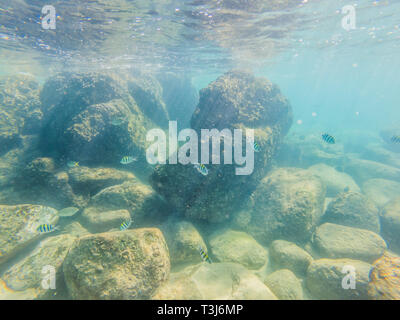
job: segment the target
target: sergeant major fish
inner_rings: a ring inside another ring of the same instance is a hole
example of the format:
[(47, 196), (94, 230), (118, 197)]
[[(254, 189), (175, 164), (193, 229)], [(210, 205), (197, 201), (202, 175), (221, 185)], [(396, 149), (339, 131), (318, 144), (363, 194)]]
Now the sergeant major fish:
[(203, 247), (199, 245), (198, 249), (201, 256), (202, 260), (207, 262), (211, 264), (212, 262), (207, 253), (208, 252), (205, 252), (203, 248), (201, 248)]

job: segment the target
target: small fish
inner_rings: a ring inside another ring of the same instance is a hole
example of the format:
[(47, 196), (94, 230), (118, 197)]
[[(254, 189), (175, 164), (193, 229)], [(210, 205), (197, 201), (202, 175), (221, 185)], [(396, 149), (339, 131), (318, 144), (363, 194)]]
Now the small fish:
[(335, 144), (335, 138), (332, 136), (326, 133), (324, 134), (322, 134), (322, 139), (329, 144)]
[(255, 152), (260, 152), (261, 150), (261, 149), (260, 145), (256, 142), (255, 141), (253, 147)]
[(42, 224), (37, 227), (37, 231), (40, 233), (46, 234), (44, 233), (50, 233), (55, 231), (58, 230), (58, 227), (56, 227), (50, 224)]
[(194, 166), (197, 170), (199, 172), (203, 175), (206, 176), (208, 175), (208, 170), (205, 166), (204, 164), (195, 164)]
[(396, 135), (398, 136), (394, 136), (390, 138), (391, 142), (396, 143), (400, 143), (400, 136)]
[(199, 245), (198, 249), (201, 256), (202, 260), (207, 262), (211, 264), (212, 262), (207, 253), (208, 252), (205, 252), (203, 248), (201, 248), (203, 247)]
[(120, 117), (115, 117), (111, 120), (111, 124), (114, 126), (119, 126), (123, 124), (124, 122), (125, 124), (125, 119), (124, 119)]
[(126, 165), (131, 163), (137, 161), (137, 160), (136, 156), (135, 158), (131, 156), (125, 156), (121, 159), (120, 163)]
[(120, 231), (124, 231), (128, 229), (131, 225), (132, 223), (132, 219), (128, 220), (130, 221), (124, 221), (120, 226)]
[(79, 162), (73, 161), (69, 161), (68, 160), (67, 165), (69, 168), (79, 167)]
[(350, 188), (347, 186), (346, 186), (343, 191), (344, 192), (346, 193), (350, 191)]

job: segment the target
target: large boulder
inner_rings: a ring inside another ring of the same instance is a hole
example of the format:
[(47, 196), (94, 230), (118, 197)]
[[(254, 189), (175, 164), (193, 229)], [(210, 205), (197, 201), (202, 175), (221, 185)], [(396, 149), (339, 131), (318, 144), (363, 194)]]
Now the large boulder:
[(198, 173), (192, 165), (165, 165), (156, 167), (151, 179), (152, 186), (182, 213), (187, 217), (215, 222), (221, 222), (229, 219), (232, 213), (248, 196), (257, 183), (264, 177), (271, 164), (274, 155), (283, 137), (289, 129), (292, 121), (291, 106), (277, 87), (264, 78), (256, 78), (248, 73), (240, 72), (229, 72), (216, 80), (200, 92), (200, 101), (192, 117), (191, 126), (201, 137), (201, 129), (216, 129), (220, 131), (224, 129), (242, 129), (243, 136), (248, 128), (254, 129), (255, 135), (255, 141), (260, 145), (260, 152), (256, 153), (254, 158), (254, 171), (249, 175), (236, 175), (235, 165), (212, 164), (206, 165), (209, 174), (205, 176)]
[(153, 295), (156, 289), (168, 279), (170, 268), (168, 249), (161, 232), (157, 229), (138, 229), (126, 231), (105, 233), (81, 237), (69, 252), (63, 264), (64, 277), (69, 294), (74, 299), (94, 300), (98, 299), (111, 300), (119, 300), (148, 299)]
[(381, 225), (382, 235), (387, 242), (388, 242), (389, 248), (399, 253), (400, 253), (400, 195), (387, 204), (382, 210), (380, 214), (381, 220)]
[(349, 157), (344, 165), (344, 171), (353, 177), (358, 184), (361, 185), (366, 181), (370, 179), (385, 179), (389, 180), (400, 181), (400, 168), (394, 167), (389, 165), (374, 161)]
[(382, 179), (369, 179), (362, 185), (362, 189), (365, 195), (369, 197), (376, 205), (377, 207), (381, 208), (391, 200), (395, 198), (400, 195), (400, 182)]
[(47, 207), (25, 204), (27, 205), (7, 206), (0, 205), (0, 265), (13, 257), (23, 249), (33, 242), (44, 236), (36, 230), (39, 225), (44, 224), (56, 224), (59, 218), (55, 209)]
[(377, 234), (368, 230), (338, 225), (336, 224), (326, 223), (318, 227), (313, 237), (313, 246), (321, 258), (330, 258), (334, 259), (339, 258), (346, 258), (365, 261), (371, 263), (383, 255), (384, 252), (387, 247), (385, 241)]
[(177, 273), (171, 275), (169, 282), (162, 286), (153, 297), (154, 300), (251, 300), (277, 300), (276, 296), (272, 293), (268, 287), (264, 285), (260, 279), (241, 265), (232, 263), (215, 263), (211, 264), (203, 263), (198, 265), (189, 267)]
[(38, 133), (42, 124), (42, 119), (43, 115), (39, 98), (39, 85), (33, 76), (19, 74), (0, 78), (0, 156), (19, 145), (21, 135), (34, 134)]
[(265, 283), (277, 297), (281, 300), (303, 300), (303, 292), (302, 285), (299, 279), (295, 276), (293, 272), (287, 269), (283, 269), (276, 271), (271, 274), (265, 279)]
[(199, 250), (200, 245), (204, 250), (208, 252), (207, 247), (201, 235), (194, 225), (190, 222), (180, 220), (174, 217), (172, 217), (160, 226), (160, 228), (164, 235), (169, 249), (171, 264), (173, 266), (180, 264), (196, 264), (201, 262), (202, 260)]
[(248, 210), (251, 214), (251, 219), (247, 227), (248, 231), (258, 240), (263, 244), (267, 244), (276, 239), (281, 239), (299, 243), (303, 243), (309, 240), (323, 212), (325, 192), (325, 187), (319, 178), (313, 175), (307, 170), (292, 168), (280, 168), (273, 171), (262, 180), (252, 195), (250, 201)]
[(82, 166), (78, 166), (68, 170), (68, 174), (70, 178), (70, 184), (75, 192), (82, 194), (86, 194), (93, 195), (97, 193), (103, 189), (111, 186), (121, 184), (128, 180), (132, 180), (136, 179), (135, 175), (128, 171), (124, 171), (111, 168), (91, 168)]
[(162, 198), (149, 186), (141, 183), (137, 180), (130, 181), (127, 181), (121, 184), (105, 188), (91, 198), (89, 205), (84, 211), (90, 211), (92, 215), (96, 212), (105, 212), (119, 210), (128, 210), (135, 224), (140, 224), (157, 214), (163, 213), (164, 215), (168, 213), (168, 208)]
[(327, 197), (333, 197), (337, 195), (342, 192), (346, 189), (356, 192), (360, 192), (360, 189), (353, 179), (345, 173), (337, 171), (335, 168), (322, 163), (318, 164), (312, 166), (308, 169), (315, 175), (321, 178), (325, 185), (327, 189)]
[[(368, 290), (369, 276), (372, 266), (366, 262), (348, 259), (322, 259), (318, 260), (314, 260), (308, 268), (306, 282), (307, 288), (315, 299), (328, 300), (364, 300), (368, 299)], [(351, 277), (354, 276), (355, 284), (355, 288), (348, 287), (349, 283), (351, 286)]]
[(323, 221), (352, 227), (371, 230), (376, 233), (380, 233), (379, 211), (373, 202), (365, 196), (356, 192), (344, 192), (330, 202), (326, 211), (323, 217)]
[(129, 93), (126, 82), (114, 77), (95, 73), (79, 74), (66, 73), (52, 77), (46, 81), (40, 95), (45, 115), (45, 125), (41, 133), (41, 148), (44, 153), (53, 153), (55, 158), (66, 161), (70, 160), (93, 165), (98, 164), (118, 164), (121, 158), (126, 155), (138, 157), (138, 164), (146, 169), (145, 152), (146, 143), (145, 138), (147, 131), (155, 126), (153, 122), (145, 116)]
[(274, 240), (269, 249), (270, 256), (275, 268), (278, 269), (288, 269), (294, 272), (296, 275), (303, 276), (306, 274), (307, 269), (309, 265), (313, 260), (312, 256), (306, 251), (295, 244), (287, 241), (281, 240)]
[(368, 294), (371, 299), (376, 300), (400, 300), (400, 258), (386, 254), (381, 258), (374, 262), (373, 268), (370, 274), (370, 281), (368, 290)]
[(130, 221), (131, 216), (128, 210), (99, 211), (99, 209), (94, 207), (87, 207), (83, 212), (81, 216), (81, 222), (90, 232), (95, 233), (100, 233), (108, 231), (114, 229), (120, 228), (121, 224), (124, 222)]
[[(20, 292), (27, 291), (34, 292), (33, 299), (48, 299), (67, 298), (65, 288), (62, 270), (62, 265), (67, 254), (74, 242), (75, 237), (70, 235), (60, 235), (48, 238), (40, 242), (29, 255), (22, 259), (5, 271), (2, 277), (8, 287), (12, 290)], [(50, 275), (54, 271), (55, 273), (55, 288), (51, 288), (51, 279), (47, 279), (46, 283), (50, 287), (45, 287), (42, 282), (47, 274)]]
[(59, 168), (53, 158), (45, 157), (41, 157), (32, 160), (24, 167), (18, 170), (15, 181), (14, 183), (21, 198), (35, 204), (46, 204), (54, 207), (60, 209), (71, 206), (81, 207), (86, 205), (89, 197), (76, 194), (69, 183), (69, 176), (67, 172)]
[(246, 233), (228, 229), (223, 231), (216, 231), (209, 239), (210, 247), (214, 260), (221, 262), (231, 262), (240, 264), (250, 270), (259, 269), (265, 265), (268, 261), (268, 253), (255, 239)]

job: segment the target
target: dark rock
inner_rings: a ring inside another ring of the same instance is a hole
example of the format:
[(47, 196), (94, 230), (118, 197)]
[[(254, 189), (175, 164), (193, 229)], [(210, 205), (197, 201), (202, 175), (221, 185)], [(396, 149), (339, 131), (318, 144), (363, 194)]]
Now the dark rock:
[(305, 243), (310, 239), (321, 217), (323, 211), (325, 194), (325, 188), (321, 180), (306, 170), (294, 168), (280, 168), (273, 171), (262, 180), (254, 192), (251, 196), (247, 209), (251, 215), (251, 219), (246, 227), (249, 233), (253, 235), (260, 243), (268, 244), (275, 239), (279, 239), (291, 241), (298, 243)]
[(157, 76), (157, 78), (161, 84), (163, 89), (163, 99), (165, 102), (168, 112), (170, 120), (178, 122), (178, 128), (186, 128), (190, 126), (190, 120), (193, 113), (199, 100), (199, 94), (192, 84), (190, 78), (184, 75), (180, 75), (169, 73), (164, 73)]

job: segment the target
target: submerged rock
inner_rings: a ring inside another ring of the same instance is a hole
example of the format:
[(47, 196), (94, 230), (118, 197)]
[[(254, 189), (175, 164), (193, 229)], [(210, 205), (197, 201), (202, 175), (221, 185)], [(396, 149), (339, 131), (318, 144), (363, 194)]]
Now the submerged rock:
[(231, 262), (240, 264), (249, 269), (259, 269), (265, 265), (268, 261), (268, 255), (267, 250), (262, 247), (256, 240), (246, 233), (232, 230), (226, 230), (222, 232), (217, 231), (210, 237), (209, 241), (212, 254), (216, 261), (221, 262)]
[(400, 195), (400, 183), (394, 181), (382, 179), (370, 179), (365, 182), (362, 186), (363, 191), (380, 209), (391, 200), (395, 198)]
[(105, 188), (91, 198), (91, 200), (89, 204), (90, 210), (94, 215), (93, 211), (102, 212), (119, 210), (123, 209), (128, 210), (135, 223), (141, 223), (146, 219), (154, 215), (161, 213), (168, 213), (168, 209), (165, 203), (158, 194), (156, 194), (152, 188), (135, 180), (136, 181), (128, 181), (121, 184)]
[(27, 164), (24, 168), (19, 171), (15, 180), (15, 185), (21, 198), (25, 199), (30, 202), (39, 204), (44, 203), (59, 209), (71, 206), (78, 207), (84, 206), (87, 202), (87, 198), (80, 195), (75, 194), (69, 183), (69, 177), (67, 172), (59, 170), (56, 165), (54, 159), (46, 157), (40, 157), (42, 158), (37, 158)]
[(137, 178), (131, 172), (119, 170), (112, 168), (90, 168), (82, 166), (74, 167), (67, 171), (70, 178), (70, 183), (74, 191), (80, 194), (86, 194), (93, 195), (97, 193), (103, 189), (111, 186), (121, 184), (128, 180), (134, 180)]
[(16, 255), (21, 250), (34, 241), (39, 239), (43, 235), (36, 231), (37, 227), (42, 224), (56, 224), (59, 218), (55, 209), (48, 207), (25, 204), (27, 205), (7, 206), (0, 206), (0, 265)]
[(249, 233), (262, 243), (268, 244), (275, 239), (282, 239), (300, 243), (309, 240), (323, 212), (325, 189), (323, 184), (319, 178), (311, 174), (309, 171), (295, 168), (280, 168), (273, 171), (263, 179), (251, 197), (250, 205), (251, 219), (248, 226)]
[(156, 167), (151, 179), (151, 183), (154, 189), (162, 195), (174, 206), (187, 217), (215, 222), (221, 222), (229, 219), (233, 211), (237, 209), (248, 196), (257, 183), (264, 177), (270, 166), (273, 157), (283, 137), (289, 129), (292, 121), (291, 106), (277, 87), (264, 78), (256, 78), (249, 74), (242, 72), (229, 72), (216, 80), (200, 92), (200, 101), (192, 117), (191, 126), (200, 135), (201, 129), (215, 129), (219, 130), (228, 129), (242, 129), (245, 136), (245, 129), (254, 128), (255, 132), (255, 141), (260, 145), (260, 152), (255, 154), (254, 172), (250, 175), (236, 175), (235, 166), (222, 164), (206, 165), (208, 169), (208, 176), (202, 176), (192, 165), (165, 165)]
[(313, 240), (313, 245), (320, 257), (327, 258), (346, 258), (365, 261), (371, 263), (383, 255), (384, 252), (387, 247), (385, 241), (377, 234), (368, 230), (338, 225), (329, 223), (325, 223), (317, 228)]
[(153, 122), (161, 127), (168, 127), (168, 122), (169, 118), (166, 106), (163, 100), (163, 89), (157, 79), (147, 74), (141, 74), (135, 78), (128, 81), (128, 90), (131, 95), (135, 100), (140, 108), (146, 116), (152, 120)]
[[(65, 298), (65, 288), (62, 270), (62, 265), (66, 256), (76, 237), (69, 235), (61, 235), (59, 236), (51, 237), (44, 240), (26, 257), (15, 264), (3, 274), (2, 278), (10, 289), (17, 291), (34, 291), (33, 299), (44, 299)], [(50, 280), (43, 282), (50, 287), (44, 287), (42, 282), (46, 277), (46, 275), (50, 276), (54, 269), (55, 275), (54, 289), (51, 286), (52, 284)]]
[(341, 165), (344, 159), (343, 154), (343, 145), (338, 143), (333, 145), (327, 144), (322, 140), (321, 135), (297, 133), (289, 133), (285, 139), (277, 155), (277, 161), (281, 166), (288, 167), (298, 167), (306, 169), (311, 166), (323, 163), (336, 168)]
[(370, 274), (370, 281), (368, 290), (368, 294), (371, 299), (376, 300), (400, 300), (400, 258), (391, 256), (386, 254), (374, 263), (373, 268)]
[(64, 262), (63, 268), (65, 280), (70, 296), (74, 299), (92, 300), (96, 299), (109, 300), (117, 300), (148, 299), (153, 295), (156, 289), (168, 279), (170, 268), (168, 249), (161, 232), (157, 229), (137, 229), (120, 232), (111, 232), (81, 237), (69, 252)]
[(277, 269), (288, 269), (292, 271), (297, 275), (304, 276), (306, 272), (309, 265), (313, 260), (312, 256), (304, 250), (295, 244), (287, 241), (281, 240), (276, 240), (271, 243), (269, 253), (270, 251), (270, 256), (274, 264)]
[[(368, 299), (368, 291), (369, 275), (372, 268), (372, 265), (362, 261), (347, 259), (322, 259), (318, 260), (314, 260), (310, 265), (307, 272), (306, 284), (308, 289), (314, 298), (324, 300), (364, 300)], [(351, 270), (355, 272), (355, 289), (348, 288), (347, 285), (351, 284), (346, 277), (350, 277), (353, 275), (347, 270)]]
[[(397, 146), (398, 152), (391, 151), (385, 148), (382, 144), (383, 143), (374, 143), (366, 145), (363, 155), (361, 156), (365, 159), (369, 159), (374, 161), (379, 162), (392, 166), (399, 168), (400, 168), (400, 159), (398, 153), (399, 151), (400, 153), (400, 146)], [(394, 145), (392, 142), (390, 147), (394, 147)]]
[(303, 291), (302, 286), (300, 281), (293, 273), (293, 272), (287, 269), (283, 269), (276, 271), (271, 274), (265, 279), (265, 283), (277, 297), (281, 300), (303, 300)]
[(337, 171), (335, 168), (322, 163), (315, 165), (311, 166), (308, 170), (309, 170), (315, 175), (321, 178), (327, 189), (327, 197), (333, 197), (337, 195), (342, 192), (346, 189), (356, 192), (360, 192), (360, 189), (353, 179), (345, 173)]
[(272, 293), (268, 287), (263, 284), (259, 278), (239, 264), (229, 263), (215, 263), (211, 264), (203, 263), (198, 265), (189, 267), (179, 272), (171, 275), (169, 282), (162, 286), (153, 297), (154, 300), (245, 300), (277, 300), (276, 296)]
[(356, 192), (346, 192), (342, 193), (330, 203), (323, 217), (323, 221), (352, 227), (370, 230), (376, 233), (380, 233), (379, 211), (373, 202), (363, 195)]
[(381, 223), (382, 235), (387, 242), (388, 242), (389, 248), (399, 253), (400, 253), (400, 197), (396, 197), (396, 198), (387, 204), (382, 210), (380, 214), (381, 218)]
[(108, 231), (112, 229), (119, 229), (122, 223), (125, 222), (130, 221), (131, 217), (129, 211), (127, 210), (100, 211), (97, 208), (89, 207), (83, 211), (81, 218), (82, 223), (90, 232), (95, 233), (99, 233)]
[(199, 250), (199, 245), (208, 253), (207, 247), (202, 237), (193, 224), (187, 221), (182, 221), (172, 217), (160, 227), (166, 240), (169, 250), (171, 262), (172, 265), (183, 264), (195, 264), (202, 261)]
[(380, 133), (381, 138), (386, 142), (386, 148), (394, 152), (399, 153), (400, 153), (400, 145), (398, 144), (393, 143), (391, 140), (393, 136), (398, 136), (400, 131), (400, 123), (399, 122), (395, 123), (394, 123), (387, 127), (381, 130)]

